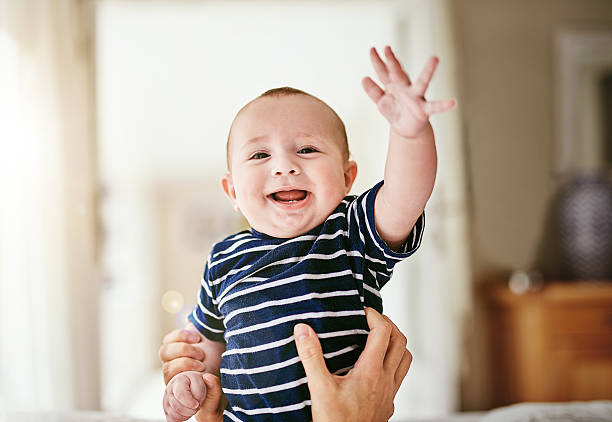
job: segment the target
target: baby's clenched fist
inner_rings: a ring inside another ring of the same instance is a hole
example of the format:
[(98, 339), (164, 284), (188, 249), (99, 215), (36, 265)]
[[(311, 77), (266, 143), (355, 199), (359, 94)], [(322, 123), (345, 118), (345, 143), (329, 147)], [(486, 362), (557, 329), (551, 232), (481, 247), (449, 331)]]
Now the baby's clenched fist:
[(178, 374), (171, 379), (166, 388), (163, 403), (164, 410), (167, 422), (182, 422), (187, 420), (196, 414), (206, 397), (207, 388), (201, 372), (191, 371), (187, 371)]

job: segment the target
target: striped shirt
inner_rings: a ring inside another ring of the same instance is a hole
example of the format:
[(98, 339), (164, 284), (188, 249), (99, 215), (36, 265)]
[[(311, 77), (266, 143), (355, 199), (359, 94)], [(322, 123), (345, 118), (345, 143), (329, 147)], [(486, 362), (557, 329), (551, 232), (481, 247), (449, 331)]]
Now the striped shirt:
[(424, 214), (419, 218), (400, 252), (393, 252), (376, 233), (374, 223), (374, 201), (381, 182), (358, 197), (348, 195), (321, 225), (295, 238), (275, 238), (253, 230), (239, 232), (214, 245), (206, 263), (199, 294), (198, 304), (188, 318), (208, 339), (227, 343), (221, 364), (221, 384), (229, 403), (224, 413), (224, 421), (311, 421), (310, 399), (303, 367), (299, 360), (293, 337), (293, 326), (300, 322), (308, 323), (320, 338), (328, 370), (341, 375), (351, 369), (364, 347), (368, 332), (364, 306), (369, 306), (382, 313), (382, 302), (379, 290), (390, 278), (395, 264), (412, 253), (419, 247), (424, 226)]

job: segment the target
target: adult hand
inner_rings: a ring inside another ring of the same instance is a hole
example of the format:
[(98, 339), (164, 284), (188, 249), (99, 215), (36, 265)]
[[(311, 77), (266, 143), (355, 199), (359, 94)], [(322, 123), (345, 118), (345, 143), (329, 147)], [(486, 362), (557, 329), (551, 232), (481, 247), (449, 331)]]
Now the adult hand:
[(194, 371), (201, 371), (205, 370), (203, 362), (205, 356), (203, 350), (197, 346), (201, 341), (200, 333), (186, 329), (176, 329), (169, 333), (165, 336), (159, 350), (159, 357), (162, 362), (162, 369), (165, 385), (176, 375), (181, 372), (193, 370)]
[(357, 421), (372, 422), (387, 421), (394, 412), (393, 400), (412, 362), (412, 356), (406, 348), (406, 338), (390, 319), (370, 308), (366, 308), (366, 315), (370, 331), (365, 348), (351, 371), (343, 376), (332, 375), (326, 367), (318, 338), (312, 329), (304, 324), (297, 324), (294, 328), (297, 349), (306, 373), (311, 397), (313, 422), (328, 422)]
[[(178, 374), (187, 371), (202, 371), (206, 369), (204, 348), (206, 343), (210, 347), (211, 342), (201, 336), (191, 323), (186, 328), (173, 330), (165, 336), (159, 350), (159, 357), (162, 362), (162, 369), (165, 385)], [(203, 378), (207, 388), (206, 398), (194, 418), (199, 422), (221, 422), (223, 413), (227, 400), (222, 393), (219, 377), (211, 373), (204, 373)], [(214, 373), (218, 372), (218, 359), (214, 358), (208, 366)], [(212, 343), (212, 351), (216, 351), (219, 357), (224, 348), (219, 344)]]
[(202, 375), (207, 388), (206, 398), (195, 416), (196, 422), (222, 422), (223, 418), (223, 412), (227, 404), (227, 400), (223, 394), (219, 377), (209, 373)]

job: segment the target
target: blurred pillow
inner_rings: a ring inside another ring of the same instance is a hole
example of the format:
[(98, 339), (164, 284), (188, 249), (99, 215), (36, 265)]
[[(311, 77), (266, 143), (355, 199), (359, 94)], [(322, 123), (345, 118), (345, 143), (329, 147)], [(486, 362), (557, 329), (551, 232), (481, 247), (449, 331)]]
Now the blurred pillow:
[(604, 401), (578, 402), (554, 403), (522, 403), (496, 409), (489, 412), (480, 422), (562, 422), (608, 422), (612, 421), (612, 401)]

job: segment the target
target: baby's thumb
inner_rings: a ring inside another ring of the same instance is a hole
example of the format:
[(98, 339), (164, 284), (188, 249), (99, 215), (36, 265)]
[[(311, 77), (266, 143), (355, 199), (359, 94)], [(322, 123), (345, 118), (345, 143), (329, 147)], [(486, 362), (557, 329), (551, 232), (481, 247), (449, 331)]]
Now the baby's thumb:
[(296, 347), (307, 377), (309, 388), (312, 396), (315, 395), (320, 385), (324, 384), (331, 375), (325, 364), (322, 349), (319, 340), (312, 328), (305, 324), (297, 324), (294, 328), (294, 335), (296, 343)]

